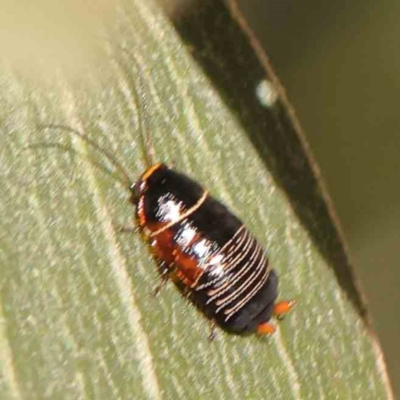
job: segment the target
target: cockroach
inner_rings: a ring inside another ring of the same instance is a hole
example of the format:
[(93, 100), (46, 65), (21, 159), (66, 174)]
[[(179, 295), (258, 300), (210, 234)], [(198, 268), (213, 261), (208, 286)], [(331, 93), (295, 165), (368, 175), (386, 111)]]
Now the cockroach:
[[(272, 334), (276, 329), (269, 321), (273, 316), (280, 319), (292, 309), (294, 301), (276, 302), (278, 294), (278, 279), (277, 274), (270, 264), (264, 249), (237, 216), (193, 179), (163, 163), (153, 163), (148, 146), (145, 150), (147, 168), (137, 180), (132, 180), (121, 163), (108, 151), (84, 134), (71, 128), (60, 125), (46, 125), (41, 128), (61, 129), (78, 136), (103, 155), (113, 166), (123, 184), (130, 193), (130, 201), (135, 208), (135, 226), (121, 231), (138, 231), (148, 246), (161, 275), (161, 282), (156, 292), (170, 279), (186, 297), (215, 325), (232, 334)], [(149, 145), (149, 140), (140, 135), (145, 147)], [(59, 145), (45, 144), (45, 147), (64, 147)], [(135, 91), (135, 97), (138, 102), (140, 96)]]

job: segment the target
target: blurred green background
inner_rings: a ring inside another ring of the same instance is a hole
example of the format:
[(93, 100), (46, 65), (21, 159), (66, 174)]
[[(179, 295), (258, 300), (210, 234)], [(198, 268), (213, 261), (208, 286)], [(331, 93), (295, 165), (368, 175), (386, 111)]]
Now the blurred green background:
[(400, 393), (400, 323), (399, 313), (400, 299), (399, 283), (400, 273), (398, 252), (400, 245), (400, 192), (398, 175), (400, 167), (400, 114), (398, 110), (400, 102), (400, 59), (398, 47), (400, 40), (400, 3), (386, 0), (377, 2), (338, 0), (334, 2), (320, 1), (268, 0), (242, 0), (239, 1), (253, 28), (259, 36), (297, 112), (313, 152), (319, 164), (342, 224), (356, 272), (368, 300), (374, 324), (384, 350), (394, 389), (398, 397)]

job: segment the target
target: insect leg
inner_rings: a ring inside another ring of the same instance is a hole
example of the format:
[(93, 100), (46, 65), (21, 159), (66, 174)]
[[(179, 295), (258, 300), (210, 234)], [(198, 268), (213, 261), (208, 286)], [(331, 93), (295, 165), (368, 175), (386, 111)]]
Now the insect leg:
[(216, 328), (216, 324), (214, 320), (211, 320), (210, 328), (210, 332), (208, 338), (210, 342), (214, 340), (216, 336), (216, 332), (215, 334), (216, 329), (214, 328)]
[(139, 231), (139, 227), (137, 226), (128, 226), (114, 225), (115, 230), (119, 233), (138, 233)]
[(167, 265), (164, 261), (157, 261), (157, 264), (160, 271), (161, 277), (161, 281), (159, 285), (153, 290), (153, 296), (157, 296), (158, 294), (168, 281), (170, 272), (171, 272)]

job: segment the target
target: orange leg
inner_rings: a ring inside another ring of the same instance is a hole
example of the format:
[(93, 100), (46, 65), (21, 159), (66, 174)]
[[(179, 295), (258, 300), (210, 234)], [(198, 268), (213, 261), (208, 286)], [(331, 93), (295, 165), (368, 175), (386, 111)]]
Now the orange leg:
[(276, 318), (280, 320), (282, 319), (292, 310), (296, 303), (295, 301), (281, 301), (277, 303), (276, 303), (274, 307), (273, 313)]

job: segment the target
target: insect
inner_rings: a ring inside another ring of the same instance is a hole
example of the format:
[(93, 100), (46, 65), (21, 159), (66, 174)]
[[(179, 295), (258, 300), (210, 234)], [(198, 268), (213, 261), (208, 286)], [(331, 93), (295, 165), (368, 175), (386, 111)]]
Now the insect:
[[(172, 280), (177, 287), (212, 323), (211, 339), (216, 325), (231, 334), (247, 334), (256, 332), (260, 334), (272, 334), (275, 330), (274, 325), (269, 322), (273, 315), (280, 320), (293, 308), (295, 301), (286, 301), (276, 302), (278, 294), (278, 278), (276, 272), (270, 267), (267, 256), (262, 247), (238, 218), (225, 206), (211, 195), (196, 181), (162, 163), (154, 163), (151, 154), (149, 131), (145, 126), (146, 120), (140, 112), (141, 107), (143, 115), (146, 108), (143, 86), (140, 94), (134, 84), (133, 94), (138, 105), (138, 117), (141, 133), (140, 138), (147, 168), (137, 181), (133, 180), (119, 161), (110, 152), (82, 133), (72, 128), (60, 125), (46, 125), (40, 127), (63, 130), (81, 138), (107, 159), (118, 173), (118, 178), (101, 164), (92, 163), (118, 180), (130, 193), (130, 200), (135, 208), (135, 227), (119, 229), (123, 232), (139, 232), (148, 245), (161, 275), (161, 283), (154, 293), (158, 293), (168, 280)], [(144, 84), (140, 64), (130, 57), (138, 73), (140, 85)], [(72, 150), (58, 144), (42, 144), (34, 147), (57, 147), (68, 151)]]
[(286, 301), (276, 303), (278, 284), (278, 279), (274, 270), (270, 268), (267, 256), (260, 245), (239, 219), (220, 202), (211, 196), (199, 183), (161, 163), (157, 163), (145, 171), (136, 183), (131, 186), (131, 201), (136, 208), (136, 223), (144, 239), (148, 244), (159, 268), (163, 280), (161, 286), (170, 278), (207, 317), (224, 330), (231, 333), (242, 334), (256, 332), (262, 334), (274, 333), (275, 328), (269, 321), (274, 313), (279, 319), (292, 308), (294, 302)]
[[(78, 136), (102, 154), (114, 167), (119, 174), (117, 178), (130, 193), (130, 201), (135, 208), (135, 227), (118, 229), (122, 232), (139, 232), (149, 247), (161, 275), (161, 283), (154, 292), (158, 293), (168, 280), (172, 281), (178, 288), (212, 323), (210, 338), (213, 338), (215, 325), (230, 333), (242, 335), (254, 333), (265, 335), (275, 332), (275, 326), (268, 321), (274, 316), (280, 320), (294, 307), (295, 301), (286, 301), (276, 302), (278, 294), (278, 278), (276, 272), (271, 268), (266, 254), (261, 246), (238, 217), (219, 201), (213, 197), (196, 181), (162, 163), (152, 163), (148, 157), (148, 167), (135, 183), (123, 167), (112, 154), (82, 133), (71, 128), (60, 125), (47, 125), (42, 127), (63, 130)], [(76, 152), (64, 146), (46, 143), (44, 147), (57, 147), (67, 151)], [(111, 172), (101, 164), (94, 164), (109, 173)], [(28, 147), (43, 147), (43, 143), (39, 145)]]

